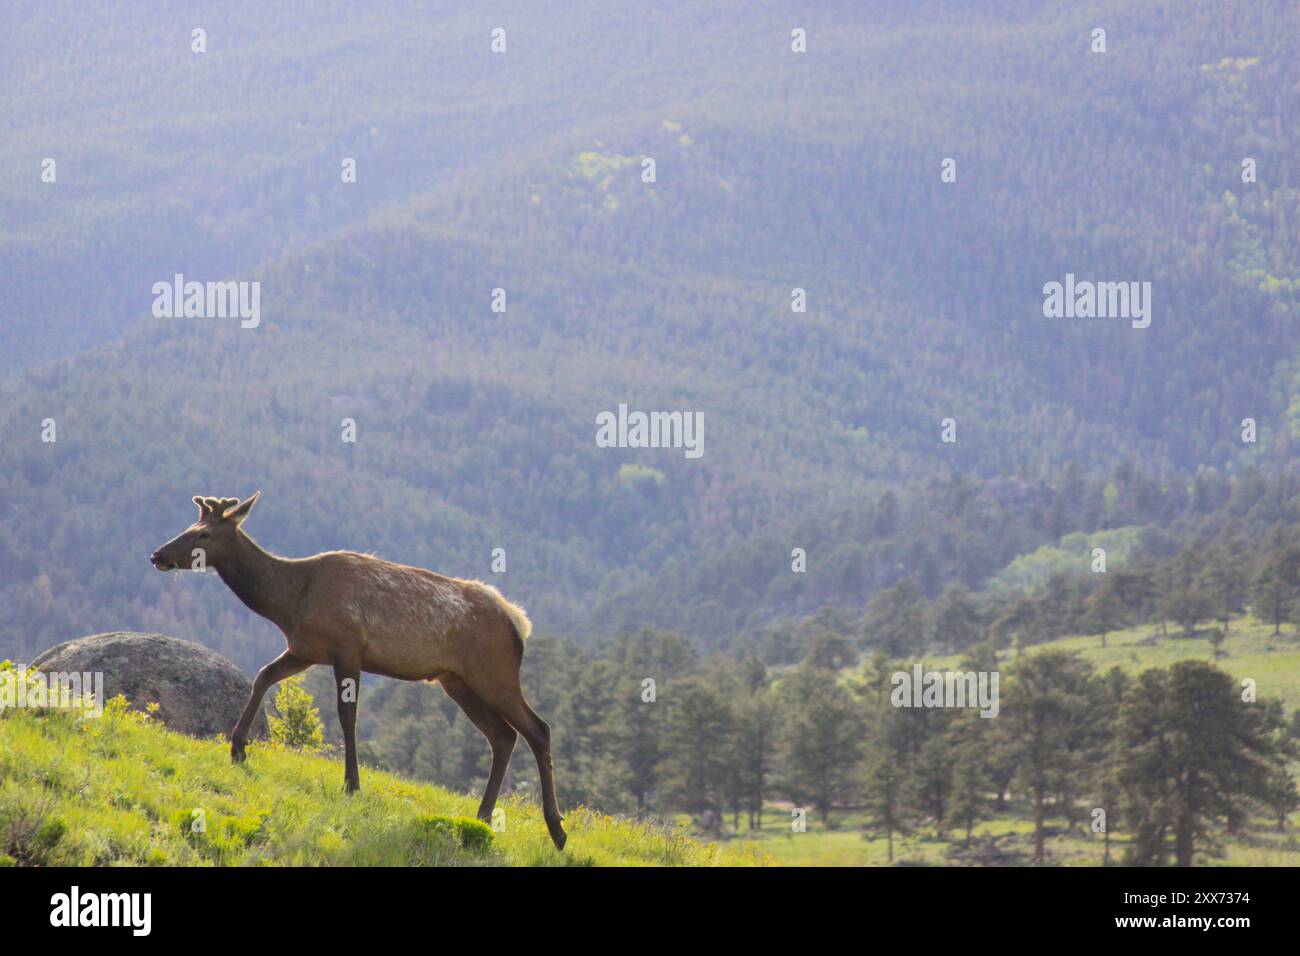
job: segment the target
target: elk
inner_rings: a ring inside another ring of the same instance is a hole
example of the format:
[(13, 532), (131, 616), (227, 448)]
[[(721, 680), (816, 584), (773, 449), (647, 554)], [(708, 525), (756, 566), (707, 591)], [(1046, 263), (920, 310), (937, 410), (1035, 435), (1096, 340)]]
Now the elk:
[(345, 743), (345, 791), (360, 790), (355, 732), (361, 671), (399, 679), (438, 682), (488, 741), (492, 754), (491, 768), (477, 817), (489, 822), (518, 734), (522, 734), (537, 759), (545, 821), (556, 848), (563, 849), (567, 839), (555, 795), (549, 726), (524, 699), (519, 682), (520, 661), (532, 626), (523, 609), (507, 601), (495, 587), (349, 551), (330, 551), (303, 558), (283, 558), (261, 549), (241, 527), (260, 496), (260, 491), (245, 499), (195, 496), (199, 520), (152, 553), (150, 561), (160, 572), (195, 567), (200, 556), (249, 609), (274, 623), (286, 637), (287, 650), (259, 671), (247, 704), (231, 735), (231, 758), (242, 763), (249, 732), (267, 689), (314, 664), (331, 665), (335, 676), (338, 712)]

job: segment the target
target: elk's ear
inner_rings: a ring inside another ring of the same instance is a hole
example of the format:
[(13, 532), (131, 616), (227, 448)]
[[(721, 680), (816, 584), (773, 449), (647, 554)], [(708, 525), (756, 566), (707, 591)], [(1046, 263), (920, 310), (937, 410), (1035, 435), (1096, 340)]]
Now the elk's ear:
[(235, 506), (224, 512), (223, 518), (227, 520), (233, 520), (237, 525), (243, 521), (251, 511), (260, 496), (260, 491), (257, 491), (247, 499), (234, 505)]

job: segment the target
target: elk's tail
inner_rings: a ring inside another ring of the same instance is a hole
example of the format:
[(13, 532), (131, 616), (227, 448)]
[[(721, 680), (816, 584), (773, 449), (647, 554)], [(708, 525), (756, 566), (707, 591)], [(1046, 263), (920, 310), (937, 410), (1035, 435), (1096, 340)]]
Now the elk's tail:
[(509, 618), (515, 630), (521, 645), (521, 652), (523, 643), (527, 641), (531, 633), (532, 625), (524, 609), (506, 599), (495, 586), (483, 583), (482, 586), (502, 608)]

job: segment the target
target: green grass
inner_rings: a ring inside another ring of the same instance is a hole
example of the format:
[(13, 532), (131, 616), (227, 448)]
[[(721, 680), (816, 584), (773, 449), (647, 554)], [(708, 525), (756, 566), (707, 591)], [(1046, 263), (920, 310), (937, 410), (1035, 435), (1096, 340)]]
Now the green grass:
[[(832, 811), (829, 826), (809, 815), (806, 833), (791, 832), (788, 807), (771, 806), (760, 830), (750, 830), (742, 817), (741, 828), (728, 842), (786, 865), (856, 867), (889, 865), (887, 840), (866, 826), (866, 816), (858, 811)], [(1012, 803), (1005, 812), (974, 827), (970, 848), (964, 847), (964, 831), (949, 830), (942, 838), (927, 829), (906, 835), (894, 835), (894, 865), (1029, 865), (1033, 857), (1033, 829), (1028, 808)], [(1256, 820), (1235, 839), (1221, 835), (1225, 855), (1218, 857), (1198, 854), (1197, 865), (1259, 866), (1300, 866), (1300, 814), (1292, 814), (1285, 832), (1279, 832), (1265, 820)], [(1069, 830), (1064, 819), (1049, 818), (1045, 850), (1049, 866), (1098, 866), (1103, 862), (1103, 838), (1078, 825)], [(1116, 864), (1122, 859), (1127, 836), (1114, 832), (1111, 841), (1111, 863)]]
[[(763, 862), (744, 848), (699, 843), (678, 827), (654, 826), (580, 809), (567, 811), (568, 846), (562, 853), (552, 847), (538, 807), (518, 799), (504, 799), (505, 829), (496, 833), (473, 818), (478, 799), (363, 767), (361, 794), (344, 795), (340, 762), (255, 741), (244, 764), (232, 765), (224, 742), (196, 740), (170, 731), (145, 717), (110, 705), (102, 717), (82, 719), (66, 712), (9, 709), (0, 719), (0, 865), (529, 865), (550, 866), (733, 865)], [(205, 826), (198, 833), (192, 822), (201, 817)]]

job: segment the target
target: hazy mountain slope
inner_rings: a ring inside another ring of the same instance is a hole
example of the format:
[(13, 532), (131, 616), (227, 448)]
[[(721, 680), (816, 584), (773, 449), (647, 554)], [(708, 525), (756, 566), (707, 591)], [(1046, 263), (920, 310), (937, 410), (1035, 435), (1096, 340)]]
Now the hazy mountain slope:
[[(525, 2), (466, 5), (387, 0), (377, 3), (226, 3), (18, 2), (0, 10), (0, 115), (6, 134), (0, 145), (0, 263), (7, 295), (0, 307), (0, 372), (113, 339), (147, 311), (151, 284), (178, 271), (201, 278), (227, 278), (364, 217), (371, 210), (443, 183), (457, 173), (600, 118), (716, 86), (728, 64), (714, 58), (684, 73), (671, 25), (700, 19), (686, 4), (659, 5), (647, 35), (638, 9), (621, 14), (593, 1), (541, 7)], [(349, 187), (340, 182), (340, 164), (346, 156), (357, 160), (358, 180)], [(492, 55), (490, 30), (507, 28), (507, 56)], [(206, 30), (206, 53), (191, 51), (193, 29)], [(55, 159), (57, 182), (41, 181), (44, 159)]]
[[(1206, 463), (1228, 469), (1289, 463), (1295, 275), (1294, 23), (1206, 2), (1174, 16), (1157, 5), (1101, 5), (1060, 14), (1028, 3), (997, 21), (933, 3), (910, 19), (869, 17), (847, 3), (809, 11), (810, 53), (789, 54), (790, 13), (747, 5), (706, 13), (683, 6), (585, 21), (581, 4), (550, 22), (508, 7), (510, 78), (489, 79), (490, 53), (442, 57), (398, 14), (334, 25), (301, 51), (302, 102), (323, 97), (330, 63), (355, 55), (388, 80), (368, 92), (412, 138), (384, 146), (398, 205), (381, 191), (346, 207), (335, 156), (348, 136), (306, 120), (300, 148), (290, 112), (250, 110), (269, 130), (245, 132), (277, 159), (250, 167), (285, 184), (278, 206), (251, 181), (232, 187), (252, 225), (273, 224), (220, 271), (261, 281), (263, 324), (149, 318), (149, 283), (192, 265), (164, 228), (140, 284), (86, 279), (88, 300), (127, 301), (137, 325), (115, 345), (18, 375), (0, 405), (0, 599), (14, 609), (0, 626), (0, 653), (29, 653), (60, 639), (114, 626), (185, 631), (250, 666), (278, 641), (211, 578), (158, 575), (144, 557), (191, 518), (190, 494), (266, 492), (249, 530), (284, 554), (346, 546), (459, 574), (488, 575), (493, 547), (507, 550), (508, 572), (495, 580), (552, 633), (671, 623), (706, 641), (814, 601), (862, 602), (881, 578), (860, 573), (877, 495), (955, 471), (1038, 480), (1072, 463), (1097, 474), (1129, 460), (1168, 479)], [(704, 412), (705, 455), (596, 448), (594, 416), (623, 402), (634, 408)], [(1043, 318), (1041, 286), (1065, 276), (1153, 282), (1153, 324)], [(977, 578), (1062, 532), (1002, 536), (995, 508), (981, 559), (967, 551), (932, 575)], [(123, 187), (124, 217), (183, 194), (172, 179)], [(220, 115), (256, 104), (268, 58), (252, 57)], [(428, 74), (436, 74), (463, 126), (410, 106)], [(819, 583), (800, 595), (787, 583), (791, 547), (817, 549)], [(486, 49), (492, 14), (446, 20)], [(459, 157), (429, 175), (420, 135)], [(902, 574), (932, 559), (899, 546), (887, 559)], [(1262, 446), (1241, 446), (1238, 422), (1248, 414), (1261, 421)], [(1088, 53), (1088, 30), (1109, 23), (1110, 52)], [(65, 215), (31, 206), (32, 223), (65, 229)], [(1258, 157), (1260, 182), (1240, 183), (1240, 156)], [(940, 420), (958, 420), (957, 444), (939, 442)], [(939, 182), (943, 157), (957, 157), (958, 182)], [(39, 443), (43, 418), (58, 420), (59, 442)], [(793, 287), (808, 290), (808, 313), (790, 312)], [(340, 442), (342, 418), (357, 421), (357, 444)], [(490, 311), (491, 289), (507, 290), (507, 312)], [(32, 340), (25, 322), (4, 322), (5, 335)], [(914, 509), (895, 533), (904, 541), (922, 518)], [(656, 183), (641, 182), (643, 156), (656, 159)], [(129, 218), (106, 225), (135, 241)], [(219, 178), (215, 151), (197, 167)], [(19, 271), (36, 290), (43, 266)], [(934, 525), (951, 502), (934, 500)]]

